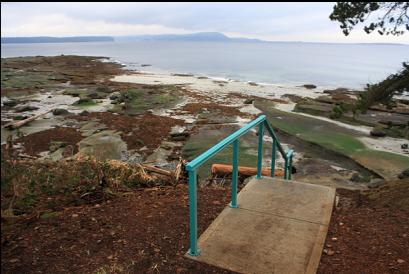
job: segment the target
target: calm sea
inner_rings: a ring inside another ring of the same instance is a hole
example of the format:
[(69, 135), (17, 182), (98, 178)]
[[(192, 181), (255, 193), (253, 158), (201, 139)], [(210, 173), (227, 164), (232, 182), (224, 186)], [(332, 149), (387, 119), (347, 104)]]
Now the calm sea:
[[(409, 61), (409, 45), (350, 44), (296, 43), (242, 43), (220, 42), (194, 42), (145, 41), (141, 42), (109, 42), (30, 44), (1, 44), (1, 57), (32, 56), (39, 55), (50, 56), (64, 54), (106, 56), (125, 64), (134, 69), (161, 72), (187, 73), (240, 80), (267, 83), (296, 85), (309, 83), (322, 86), (358, 88), (362, 87), (367, 83), (374, 83), (399, 70), (403, 61)], [(141, 64), (151, 64), (151, 67), (141, 67)]]

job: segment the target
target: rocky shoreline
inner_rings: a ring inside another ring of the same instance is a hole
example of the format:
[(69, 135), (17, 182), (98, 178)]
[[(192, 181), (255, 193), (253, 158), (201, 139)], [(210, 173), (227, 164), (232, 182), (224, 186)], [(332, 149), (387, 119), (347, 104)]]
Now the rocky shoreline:
[[(123, 66), (102, 57), (58, 56), (10, 58), (2, 59), (1, 115), (2, 167), (2, 271), (8, 273), (41, 271), (95, 273), (117, 272), (152, 273), (159, 270), (168, 273), (230, 273), (183, 258), (188, 245), (188, 188), (182, 171), (178, 175), (179, 180), (170, 179), (183, 165), (262, 113), (268, 117), (285, 149), (290, 148), (296, 150), (293, 179), (305, 182), (338, 187), (338, 200), (318, 273), (338, 272), (349, 268), (348, 262), (353, 261), (356, 249), (369, 262), (375, 258), (366, 252), (374, 244), (370, 233), (362, 244), (366, 249), (348, 247), (362, 239), (355, 234), (355, 223), (373, 233), (373, 218), (378, 218), (388, 230), (376, 232), (382, 240), (394, 233), (400, 237), (407, 237), (407, 222), (401, 226), (393, 225), (407, 219), (407, 187), (409, 159), (405, 146), (408, 142), (404, 122), (408, 109), (401, 97), (392, 110), (376, 107), (352, 122), (348, 110), (335, 111), (340, 102), (353, 101), (357, 95), (348, 90), (327, 91), (311, 84), (294, 87), (212, 79), (188, 74), (157, 74), (128, 71)], [(210, 176), (212, 163), (232, 163), (232, 149), (227, 148), (199, 169), (199, 206), (200, 231), (204, 230), (230, 200), (229, 177)], [(404, 244), (384, 240), (376, 243), (384, 251), (391, 254), (388, 264), (381, 264), (379, 269), (406, 269), (401, 262), (408, 250)], [(245, 166), (255, 166), (257, 155), (257, 133), (255, 129), (241, 138), (239, 164)], [(270, 166), (272, 140), (266, 136), (263, 166)], [(371, 133), (380, 123), (387, 137), (376, 137)], [(246, 181), (246, 177), (240, 176), (240, 189)], [(278, 168), (282, 168), (283, 160), (278, 157)], [(343, 265), (336, 260), (349, 257)], [(340, 117), (330, 117), (334, 112)]]
[[(325, 90), (311, 84), (295, 87), (267, 86), (250, 82), (218, 81), (205, 77), (199, 77), (189, 74), (157, 74), (126, 71), (122, 65), (110, 62), (102, 57), (59, 56), (55, 57), (30, 57), (2, 59), (2, 126), (49, 111), (43, 116), (16, 130), (9, 130), (2, 127), (2, 147), (8, 140), (14, 143), (18, 154), (43, 159), (61, 160), (65, 154), (73, 157), (76, 153), (96, 157), (101, 160), (115, 159), (136, 163), (147, 161), (154, 165), (172, 169), (180, 157), (190, 160), (228, 134), (268, 109), (281, 112), (282, 116), (293, 115), (293, 111), (312, 118), (304, 122), (330, 127), (334, 124), (335, 131), (355, 137), (354, 142), (363, 142), (363, 147), (401, 157), (396, 162), (403, 161), (402, 166), (407, 163), (408, 153), (407, 146), (409, 107), (403, 100), (397, 100), (393, 110), (375, 106), (368, 114), (357, 116), (352, 123), (349, 111), (344, 111), (340, 114), (334, 114), (341, 104), (353, 103), (356, 98), (356, 92), (345, 89)], [(251, 165), (254, 158), (255, 138), (248, 140), (242, 156), (244, 163)], [(398, 176), (399, 169), (392, 174), (380, 172), (377, 167), (367, 166), (364, 158), (357, 163), (383, 177)], [(351, 153), (331, 148), (324, 143), (312, 141), (317, 145), (356, 160)], [(308, 156), (308, 152), (301, 148), (294, 163)], [(272, 123), (289, 136), (298, 134)], [(352, 185), (351, 176), (343, 179), (347, 186)], [(229, 161), (227, 154), (220, 157), (215, 161)], [(72, 132), (72, 142), (66, 133), (68, 129)], [(209, 141), (208, 134), (219, 136)], [(55, 142), (61, 142), (60, 147), (54, 150)], [(393, 137), (379, 137), (379, 132)], [(301, 142), (310, 142), (309, 138), (301, 138)], [(185, 133), (176, 138), (177, 130)], [(363, 171), (350, 169), (350, 174)], [(268, 150), (264, 162), (268, 166)], [(104, 153), (100, 153), (102, 147), (106, 148)], [(315, 129), (316, 133), (320, 135), (320, 129)], [(379, 125), (386, 125), (380, 131)], [(336, 172), (346, 167), (340, 166)], [(367, 174), (361, 177), (371, 177)]]

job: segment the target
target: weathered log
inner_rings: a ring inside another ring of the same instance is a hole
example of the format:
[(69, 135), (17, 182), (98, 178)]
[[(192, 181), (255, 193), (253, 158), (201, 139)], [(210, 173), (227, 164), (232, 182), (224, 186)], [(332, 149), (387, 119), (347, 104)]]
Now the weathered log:
[(164, 175), (171, 177), (173, 177), (173, 173), (170, 171), (159, 168), (152, 166), (150, 166), (142, 164), (142, 168), (146, 170), (147, 171), (148, 171)]
[(51, 111), (52, 110), (49, 110), (44, 113), (43, 113), (36, 115), (35, 115), (24, 120), (19, 121), (12, 123), (14, 122), (9, 123), (4, 126), (4, 128), (15, 129), (19, 128), (30, 122), (35, 120), (40, 117), (43, 116)]
[[(228, 175), (232, 173), (233, 167), (232, 165), (220, 164), (213, 164), (211, 170), (212, 174), (214, 175), (223, 176)], [(239, 174), (247, 176), (252, 176), (257, 174), (257, 168), (252, 167), (240, 166), (239, 165), (238, 170)], [(263, 168), (262, 171), (262, 175), (265, 176), (271, 176), (271, 169), (269, 168)], [(275, 176), (281, 177), (284, 176), (284, 171), (281, 169), (276, 169), (275, 172)]]

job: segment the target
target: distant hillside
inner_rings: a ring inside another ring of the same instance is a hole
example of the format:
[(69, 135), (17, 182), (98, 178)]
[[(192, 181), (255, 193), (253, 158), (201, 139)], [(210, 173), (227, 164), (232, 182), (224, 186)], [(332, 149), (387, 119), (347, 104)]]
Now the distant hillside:
[(72, 37), (2, 37), (1, 39), (1, 43), (57, 43), (78, 42), (110, 42), (114, 41), (114, 37), (104, 36), (76, 36)]
[(120, 36), (114, 37), (115, 41), (219, 41), (228, 42), (232, 41), (237, 42), (263, 42), (257, 39), (239, 38), (231, 38), (221, 33), (215, 32), (200, 32), (202, 33), (180, 34), (156, 35), (144, 35), (124, 36)]

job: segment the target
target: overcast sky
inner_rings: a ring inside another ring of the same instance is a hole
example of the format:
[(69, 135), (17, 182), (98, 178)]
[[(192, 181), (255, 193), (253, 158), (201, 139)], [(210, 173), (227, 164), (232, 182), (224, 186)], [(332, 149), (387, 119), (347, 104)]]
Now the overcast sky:
[(113, 36), (147, 34), (178, 34), (207, 31), (221, 32), (229, 36), (255, 38), (274, 41), (345, 42), (398, 42), (409, 43), (409, 33), (399, 37), (383, 36), (376, 33), (368, 35), (360, 27), (356, 29), (347, 37), (343, 35), (338, 23), (330, 21), (329, 16), (335, 3), (6, 3), (2, 2), (1, 7), (1, 36), (65, 36), (88, 35), (109, 35)]

